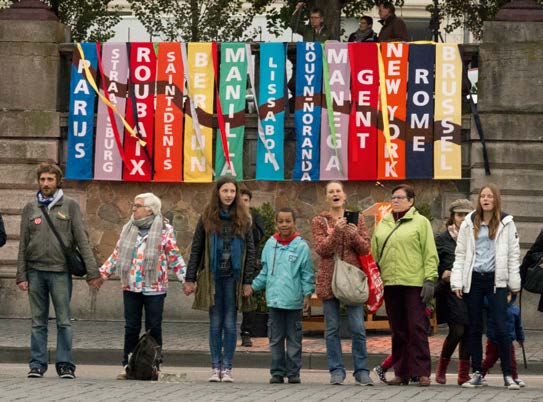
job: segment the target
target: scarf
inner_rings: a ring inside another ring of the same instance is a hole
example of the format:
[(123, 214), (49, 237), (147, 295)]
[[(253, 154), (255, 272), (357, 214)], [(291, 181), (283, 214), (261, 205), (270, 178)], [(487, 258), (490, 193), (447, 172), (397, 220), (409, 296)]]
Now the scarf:
[(406, 215), (410, 208), (404, 211), (398, 212), (392, 212), (392, 215), (395, 221), (396, 222), (402, 218)]
[(57, 189), (57, 190), (52, 196), (48, 198), (44, 198), (43, 194), (39, 190), (36, 195), (38, 204), (47, 206), (49, 210), (62, 198), (63, 194), (63, 190), (61, 189)]
[(299, 236), (299, 233), (295, 231), (288, 239), (283, 239), (281, 238), (279, 233), (275, 233), (273, 236), (277, 241), (280, 244), (284, 246), (289, 244), (291, 242), (298, 236)]
[[(210, 244), (210, 266), (216, 282), (218, 279), (218, 271), (221, 260), (224, 242), (221, 233), (215, 232), (211, 235)], [(237, 235), (234, 234), (231, 238), (230, 244), (231, 258), (231, 264), (234, 278), (236, 281), (240, 280), (242, 252), (244, 245), (244, 240)], [(229, 211), (219, 210), (219, 218), (224, 221), (231, 219)], [(233, 225), (229, 225), (231, 229)]]
[(456, 243), (458, 235), (458, 228), (453, 222), (453, 224), (448, 226), (447, 229), (450, 235)]
[(370, 29), (364, 32), (359, 29), (354, 34), (353, 41), (356, 42), (363, 42), (367, 40), (369, 38), (373, 38), (374, 33), (372, 29)]
[(119, 239), (118, 262), (118, 267), (121, 273), (121, 277), (123, 285), (128, 284), (130, 271), (133, 267), (132, 262), (139, 233), (142, 236), (147, 235), (146, 241), (145, 253), (143, 262), (145, 287), (150, 287), (153, 283), (157, 282), (157, 267), (160, 255), (162, 252), (162, 237), (163, 219), (161, 214), (158, 214), (135, 220), (133, 215), (128, 223), (124, 226)]

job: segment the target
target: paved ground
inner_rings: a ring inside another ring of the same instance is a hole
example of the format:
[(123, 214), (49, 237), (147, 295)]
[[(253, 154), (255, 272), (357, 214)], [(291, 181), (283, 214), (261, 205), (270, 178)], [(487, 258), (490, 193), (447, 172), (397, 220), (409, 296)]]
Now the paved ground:
[(209, 370), (197, 367), (163, 367), (164, 375), (159, 382), (121, 381), (112, 380), (119, 371), (118, 366), (99, 366), (81, 365), (77, 370), (78, 377), (74, 380), (60, 380), (51, 372), (46, 373), (46, 377), (42, 379), (25, 379), (27, 367), (22, 364), (0, 364), (0, 400), (5, 401), (116, 401), (148, 401), (152, 400), (169, 401), (260, 401), (389, 401), (448, 401), (455, 402), (472, 401), (514, 402), (541, 401), (543, 394), (543, 376), (524, 376), (528, 386), (518, 391), (508, 391), (503, 388), (500, 375), (489, 375), (489, 387), (472, 390), (467, 390), (454, 385), (435, 385), (425, 388), (412, 385), (405, 387), (393, 387), (381, 384), (370, 387), (356, 386), (350, 377), (343, 386), (327, 385), (328, 375), (327, 371), (311, 370), (302, 370), (302, 385), (271, 385), (267, 383), (269, 375), (267, 369), (236, 369), (234, 373), (236, 382), (232, 384), (219, 383), (215, 384), (208, 383)]

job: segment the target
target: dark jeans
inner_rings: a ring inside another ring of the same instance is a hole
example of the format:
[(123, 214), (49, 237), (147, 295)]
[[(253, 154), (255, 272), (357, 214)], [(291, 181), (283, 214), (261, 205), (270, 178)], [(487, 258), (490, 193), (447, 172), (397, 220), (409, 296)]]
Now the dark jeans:
[[(275, 308), (269, 308), (268, 332), (269, 342), (272, 358), (272, 362), (270, 372), (272, 376), (289, 377), (299, 376), (301, 368), (302, 340), (302, 310), (291, 310)], [(286, 342), (286, 354), (285, 351), (285, 340)]]
[(218, 279), (215, 283), (215, 302), (213, 307), (209, 309), (210, 323), (209, 341), (210, 347), (212, 368), (225, 369), (231, 369), (236, 346), (237, 336), (237, 316), (235, 294), (235, 280), (231, 277)]
[(122, 364), (124, 366), (128, 364), (128, 356), (135, 348), (139, 339), (141, 330), (143, 309), (145, 309), (145, 331), (150, 330), (150, 334), (162, 348), (162, 323), (164, 303), (166, 294), (156, 295), (146, 295), (139, 293), (128, 291), (123, 291), (124, 310), (125, 322), (124, 349)]
[(255, 311), (251, 311), (249, 312), (243, 312), (242, 318), (242, 322), (240, 328), (242, 337), (243, 336), (253, 336), (253, 330), (256, 312)]
[(498, 345), (502, 371), (504, 376), (511, 376), (511, 343), (507, 329), (507, 292), (506, 288), (494, 288), (494, 273), (483, 273), (473, 272), (470, 292), (464, 295), (468, 308), (470, 333), (469, 338), (469, 347), (471, 358), (472, 370), (482, 372), (482, 351), (483, 317), (484, 299), (486, 295), (488, 303), (488, 308), (487, 310), (488, 318), (492, 317), (495, 324), (496, 336)]
[(385, 286), (384, 296), (387, 314), (392, 332), (392, 358), (396, 362), (394, 367), (396, 376), (405, 379), (416, 376), (430, 376), (431, 370), (431, 362), (427, 331), (428, 327), (428, 320), (425, 312), (426, 308), (420, 296), (421, 287), (401, 286)]

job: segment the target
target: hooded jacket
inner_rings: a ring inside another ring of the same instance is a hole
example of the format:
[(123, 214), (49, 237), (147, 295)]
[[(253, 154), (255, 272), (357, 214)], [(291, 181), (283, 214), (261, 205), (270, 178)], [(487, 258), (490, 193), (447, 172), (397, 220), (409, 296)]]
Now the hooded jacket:
[[(521, 287), (521, 282), (519, 268), (520, 251), (518, 233), (512, 216), (502, 212), (501, 220), (494, 240), (495, 250), (495, 288), (502, 288), (508, 287), (513, 292), (519, 291)], [(453, 291), (462, 289), (463, 293), (470, 293), (473, 268), (475, 261), (475, 246), (474, 225), (475, 211), (467, 216), (461, 226), (459, 231), (455, 253), (455, 259), (451, 275), (451, 288)]]
[[(507, 308), (507, 321), (506, 326), (507, 332), (512, 342), (513, 341), (524, 342), (525, 338), (525, 333), (522, 324), (520, 312), (520, 309), (515, 305), (516, 295), (513, 295), (508, 303)], [(496, 333), (496, 324), (492, 316), (493, 315), (488, 315), (487, 330), (487, 338), (493, 342), (497, 343), (498, 339)]]

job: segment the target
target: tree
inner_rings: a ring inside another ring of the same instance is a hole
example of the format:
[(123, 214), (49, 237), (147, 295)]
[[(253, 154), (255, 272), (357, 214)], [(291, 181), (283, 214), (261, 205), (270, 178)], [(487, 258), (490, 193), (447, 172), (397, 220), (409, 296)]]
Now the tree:
[[(120, 16), (117, 11), (116, 7), (110, 5), (114, 0), (42, 0), (43, 3), (47, 4), (59, 19), (63, 23), (69, 27), (74, 41), (106, 41), (114, 35), (113, 29), (120, 20)], [(2, 6), (7, 7), (16, 0), (4, 0)]]

